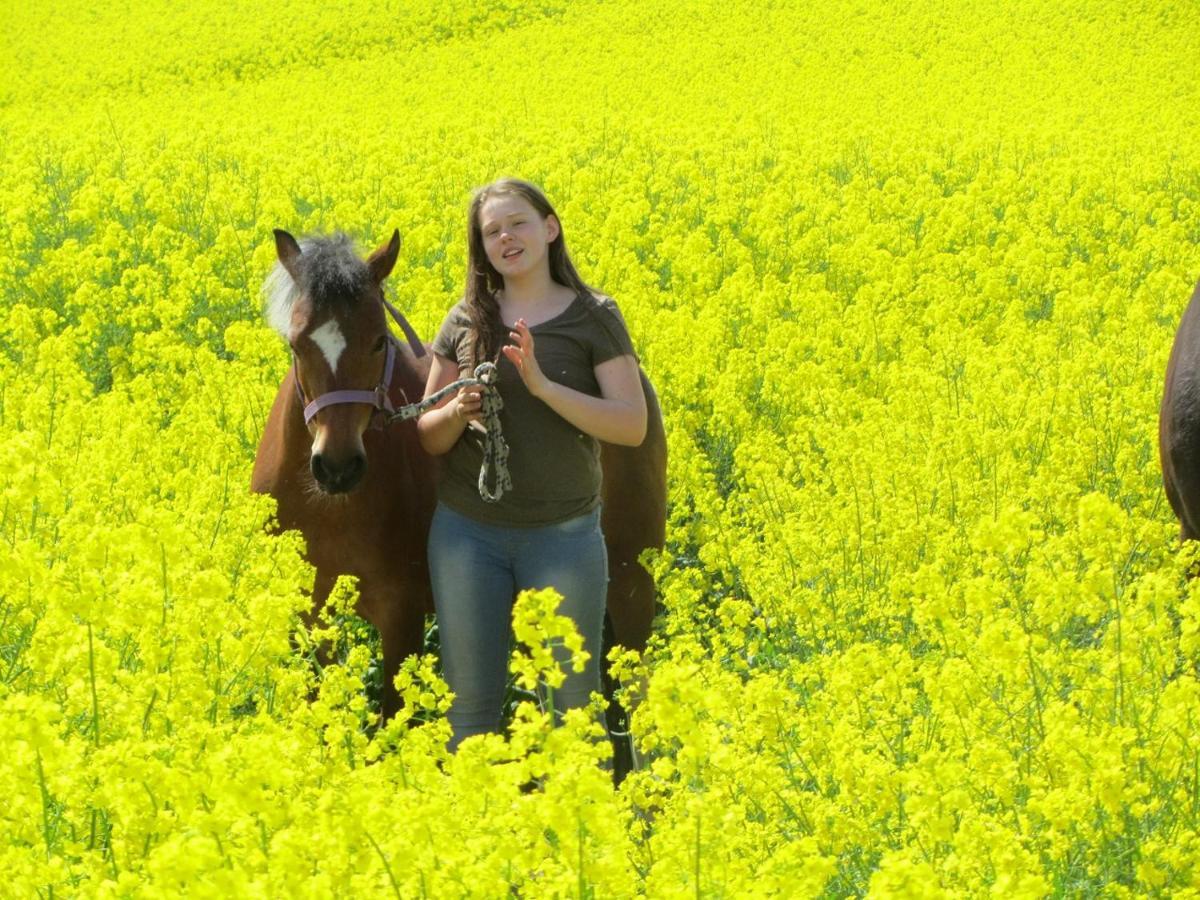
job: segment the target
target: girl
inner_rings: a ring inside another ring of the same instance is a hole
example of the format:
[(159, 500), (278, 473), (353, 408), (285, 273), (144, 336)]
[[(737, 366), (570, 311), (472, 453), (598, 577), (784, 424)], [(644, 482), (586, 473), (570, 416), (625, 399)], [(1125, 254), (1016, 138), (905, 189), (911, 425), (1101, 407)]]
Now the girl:
[(419, 439), (430, 454), (445, 455), (428, 551), (445, 678), (455, 697), (448, 714), (452, 729), (451, 750), (469, 735), (498, 731), (506, 682), (512, 604), (518, 590), (553, 586), (565, 598), (558, 612), (572, 618), (590, 656), (583, 673), (570, 672), (554, 696), (556, 711), (584, 706), (599, 685), (601, 639), (607, 587), (607, 557), (600, 521), (599, 441), (638, 446), (646, 434), (647, 410), (632, 344), (615, 302), (585, 285), (570, 261), (558, 217), (540, 189), (525, 181), (504, 178), (475, 191), (468, 210), (468, 263), (464, 298), (449, 311), (433, 344), (434, 355), (426, 389), (427, 397), (488, 361), (497, 362), (502, 429), (510, 450), (508, 463), (513, 486), (496, 504), (481, 500), (476, 486), (482, 461), (481, 388), (464, 387), (418, 419)]

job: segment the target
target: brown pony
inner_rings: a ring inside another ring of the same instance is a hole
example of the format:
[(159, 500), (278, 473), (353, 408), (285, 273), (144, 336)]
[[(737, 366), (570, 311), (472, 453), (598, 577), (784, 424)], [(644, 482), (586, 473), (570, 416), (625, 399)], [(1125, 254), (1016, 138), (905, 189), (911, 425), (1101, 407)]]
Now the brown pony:
[[(392, 681), (404, 657), (422, 651), (425, 615), (433, 611), (425, 547), (435, 501), (435, 462), (421, 449), (413, 420), (386, 424), (381, 412), (421, 399), (431, 361), (426, 350), (405, 321), (383, 300), (382, 283), (392, 270), (400, 248), (399, 234), (362, 261), (344, 235), (296, 241), (289, 233), (275, 231), (278, 264), (265, 282), (268, 321), (289, 342), (295, 363), (280, 385), (253, 465), (252, 490), (276, 497), (279, 528), (300, 530), (306, 539), (309, 561), (316, 567), (312, 615), (323, 606), (338, 574), (356, 575), (360, 594), (356, 612), (379, 629), (383, 650), (383, 713), (386, 719), (398, 712), (399, 700)], [(656, 393), (642, 373), (648, 409), (647, 437), (639, 448), (602, 445), (602, 523), (608, 550), (610, 575), (607, 606), (615, 643), (639, 651), (645, 648), (655, 610), (654, 580), (637, 561), (643, 549), (663, 547), (666, 509), (666, 440)], [(406, 347), (388, 331), (385, 310), (390, 311), (409, 339)]]
[(1200, 540), (1200, 286), (1198, 284), (1183, 315), (1169, 356), (1159, 422), (1159, 450), (1165, 490), (1171, 506), (1180, 522), (1180, 540)]
[[(301, 245), (287, 232), (275, 231), (278, 264), (265, 285), (268, 321), (289, 343), (295, 361), (278, 390), (256, 455), (251, 488), (276, 498), (279, 528), (300, 530), (306, 539), (308, 559), (315, 566), (312, 617), (322, 608), (338, 574), (358, 576), (358, 614), (376, 627), (382, 642), (384, 679), (381, 703), (385, 718), (394, 715), (400, 703), (392, 681), (404, 657), (422, 650), (425, 614), (433, 610), (425, 550), (435, 498), (433, 462), (420, 447), (413, 421), (377, 428), (379, 403), (335, 402), (307, 416), (313, 402), (341, 390), (382, 388), (388, 402), (398, 405), (421, 397), (430, 363), (422, 345), (405, 346), (390, 335), (381, 285), (394, 266), (399, 250), (399, 233), (364, 262), (355, 254), (346, 236), (310, 239)], [(385, 386), (383, 375), (390, 355), (393, 365)]]

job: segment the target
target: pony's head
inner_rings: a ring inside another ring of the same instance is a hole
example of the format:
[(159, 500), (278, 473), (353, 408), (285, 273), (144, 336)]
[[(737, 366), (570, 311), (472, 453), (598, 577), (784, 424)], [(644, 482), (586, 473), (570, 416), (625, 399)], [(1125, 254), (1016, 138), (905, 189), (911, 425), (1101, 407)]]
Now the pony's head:
[[(395, 265), (400, 245), (399, 231), (364, 261), (356, 253), (349, 238), (343, 234), (297, 240), (284, 230), (274, 231), (278, 262), (264, 283), (265, 314), (269, 324), (287, 340), (295, 357), (295, 378), (304, 403), (337, 391), (372, 391), (381, 383), (390, 338), (384, 314), (382, 283)], [(329, 494), (344, 493), (356, 487), (366, 470), (366, 458), (362, 437), (375, 410), (365, 403), (347, 402), (322, 407), (305, 423), (312, 437), (310, 468), (318, 489)]]

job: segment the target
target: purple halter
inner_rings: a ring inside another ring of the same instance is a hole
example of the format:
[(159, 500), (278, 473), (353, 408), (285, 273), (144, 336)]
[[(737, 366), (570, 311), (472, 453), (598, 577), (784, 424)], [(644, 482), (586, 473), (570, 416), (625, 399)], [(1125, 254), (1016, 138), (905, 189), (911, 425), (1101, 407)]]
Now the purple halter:
[[(339, 390), (326, 393), (307, 403), (298, 376), (294, 379), (300, 403), (305, 403), (304, 414), (306, 425), (321, 409), (332, 405), (352, 403), (363, 403), (371, 406), (376, 410), (392, 413), (395, 409), (388, 395), (394, 368), (398, 342), (389, 332), (387, 344), (387, 354), (382, 378), (374, 390)], [(392, 318), (404, 333), (415, 356), (420, 357), (425, 355), (427, 351), (406, 319), (394, 306), (384, 299), (383, 303)]]

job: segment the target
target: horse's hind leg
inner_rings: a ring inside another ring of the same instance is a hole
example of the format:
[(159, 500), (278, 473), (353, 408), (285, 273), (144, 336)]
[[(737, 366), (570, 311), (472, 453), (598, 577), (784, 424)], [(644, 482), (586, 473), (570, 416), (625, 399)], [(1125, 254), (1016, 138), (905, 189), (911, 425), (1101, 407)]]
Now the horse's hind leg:
[[(1180, 521), (1180, 541), (1200, 539), (1200, 465), (1191, 464), (1191, 458), (1177, 452), (1172, 457), (1170, 469), (1164, 475), (1164, 488), (1171, 506)], [(1200, 453), (1194, 455), (1200, 460)]]
[(608, 702), (606, 716), (614, 751), (614, 782), (619, 785), (626, 775), (640, 766), (630, 727), (631, 715), (640, 697), (634, 695), (627, 710), (616, 700), (614, 694), (619, 685), (610, 673), (607, 652), (614, 644), (640, 652), (644, 651), (656, 611), (656, 594), (653, 577), (637, 560), (622, 560), (615, 557), (610, 559), (609, 578), (602, 667), (603, 692)]
[(1181, 510), (1179, 515), (1180, 523), (1180, 541), (1200, 540), (1200, 528), (1197, 523), (1200, 518), (1200, 497), (1192, 504), (1181, 505)]
[(651, 630), (652, 621), (656, 613), (656, 592), (652, 575), (635, 559), (621, 559), (614, 556), (610, 559), (607, 609), (611, 622), (615, 643), (640, 653), (645, 649)]
[[(1164, 453), (1163, 466), (1163, 484), (1171, 507), (1180, 522), (1180, 542), (1200, 540), (1200, 479), (1195, 476), (1195, 469), (1187, 464), (1187, 459), (1180, 454), (1175, 454), (1169, 461)], [(1187, 569), (1187, 575), (1189, 579), (1200, 577), (1200, 563), (1193, 562)]]
[(602, 692), (607, 702), (605, 709), (605, 721), (613, 751), (613, 780), (615, 786), (619, 786), (627, 774), (635, 769), (636, 753), (630, 727), (630, 714), (616, 699), (615, 694), (620, 685), (611, 672), (611, 666), (608, 659), (608, 652), (614, 644), (612, 620), (606, 613), (602, 640), (601, 681)]

